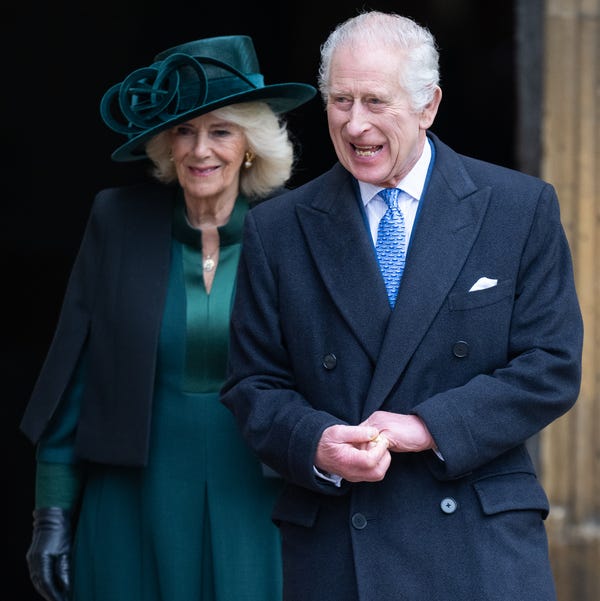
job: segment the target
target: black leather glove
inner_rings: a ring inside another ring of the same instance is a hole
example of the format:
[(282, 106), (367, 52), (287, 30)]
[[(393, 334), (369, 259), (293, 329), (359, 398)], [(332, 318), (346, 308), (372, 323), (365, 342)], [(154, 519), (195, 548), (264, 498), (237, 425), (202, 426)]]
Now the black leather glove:
[(70, 580), (71, 523), (70, 511), (55, 507), (37, 509), (33, 511), (33, 530), (32, 541), (26, 555), (31, 580), (37, 592), (48, 601), (67, 601), (69, 597)]

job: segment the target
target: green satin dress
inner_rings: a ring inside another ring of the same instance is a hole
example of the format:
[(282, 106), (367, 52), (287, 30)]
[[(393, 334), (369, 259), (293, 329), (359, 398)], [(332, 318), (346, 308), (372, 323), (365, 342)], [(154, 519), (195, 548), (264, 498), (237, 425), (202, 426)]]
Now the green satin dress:
[(240, 248), (242, 225), (248, 204), (239, 198), (229, 223), (221, 229), (220, 260), (210, 295), (205, 292), (202, 276), (201, 234), (188, 225), (181, 206), (174, 223), (170, 277), (158, 351), (149, 461), (145, 469), (97, 465), (88, 471), (74, 549), (73, 580), (74, 601), (280, 601), (282, 588), (279, 534), (269, 516), (282, 481), (264, 476), (261, 465), (244, 444), (231, 413), (219, 402), (218, 392), (225, 376), (230, 312)]

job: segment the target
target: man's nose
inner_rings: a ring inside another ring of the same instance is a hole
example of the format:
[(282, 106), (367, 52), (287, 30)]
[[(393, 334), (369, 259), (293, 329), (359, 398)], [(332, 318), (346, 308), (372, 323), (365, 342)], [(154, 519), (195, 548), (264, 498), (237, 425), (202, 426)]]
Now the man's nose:
[(369, 128), (368, 111), (364, 108), (360, 102), (355, 102), (349, 112), (346, 127), (348, 133), (353, 136), (358, 136), (364, 133)]

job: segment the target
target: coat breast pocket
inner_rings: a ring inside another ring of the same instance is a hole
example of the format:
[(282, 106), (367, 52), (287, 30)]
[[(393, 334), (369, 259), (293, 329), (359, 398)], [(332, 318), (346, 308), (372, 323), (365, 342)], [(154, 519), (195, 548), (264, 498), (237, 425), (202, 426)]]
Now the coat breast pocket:
[(505, 280), (492, 287), (481, 290), (470, 292), (456, 292), (449, 295), (448, 299), (450, 311), (456, 311), (467, 310), (492, 305), (513, 294), (513, 287), (512, 280)]

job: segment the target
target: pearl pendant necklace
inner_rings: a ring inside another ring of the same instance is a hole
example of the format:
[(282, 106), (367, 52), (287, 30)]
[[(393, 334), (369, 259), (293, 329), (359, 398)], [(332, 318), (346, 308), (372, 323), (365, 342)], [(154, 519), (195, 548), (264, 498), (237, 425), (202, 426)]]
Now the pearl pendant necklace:
[(203, 270), (206, 272), (212, 272), (215, 266), (215, 262), (211, 255), (206, 255), (208, 256), (203, 257), (203, 263), (202, 261)]

